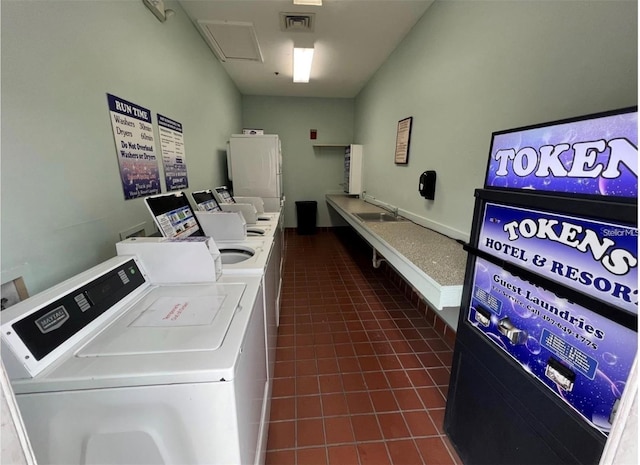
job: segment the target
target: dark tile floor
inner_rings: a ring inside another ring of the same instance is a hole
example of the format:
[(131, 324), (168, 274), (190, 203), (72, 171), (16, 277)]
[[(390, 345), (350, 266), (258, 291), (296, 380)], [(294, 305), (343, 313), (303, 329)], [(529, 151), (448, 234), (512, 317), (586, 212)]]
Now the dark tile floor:
[(288, 230), (276, 365), (266, 459), (268, 465), (318, 465), (329, 464), (352, 465), (387, 464), (403, 465), (460, 464), (460, 460), (445, 436), (442, 427), (452, 354), (452, 350), (395, 285), (371, 265), (371, 249), (348, 228), (335, 228), (307, 236), (296, 235), (294, 230)]

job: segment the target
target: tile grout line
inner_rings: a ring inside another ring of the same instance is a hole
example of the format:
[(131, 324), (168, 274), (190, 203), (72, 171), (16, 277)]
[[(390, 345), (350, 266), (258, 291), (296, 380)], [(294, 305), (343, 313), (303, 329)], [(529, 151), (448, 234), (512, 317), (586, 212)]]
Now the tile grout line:
[[(313, 359), (315, 367), (314, 374), (321, 415), (322, 425), (325, 438), (325, 460), (329, 460), (325, 418), (340, 417), (344, 415), (325, 416), (324, 395), (332, 392), (324, 392), (321, 386), (321, 376), (327, 376), (333, 372), (321, 373), (318, 360), (335, 360), (335, 365), (340, 369), (339, 360), (353, 356), (359, 366), (359, 371), (349, 373), (359, 374), (366, 389), (347, 391), (343, 384), (341, 394), (365, 392), (371, 403), (377, 424), (383, 436), (380, 441), (357, 441), (353, 423), (349, 423), (356, 448), (358, 443), (383, 442), (389, 458), (393, 459), (388, 445), (389, 441), (411, 439), (422, 463), (426, 461), (415, 439), (438, 438), (454, 463), (449, 444), (445, 441), (446, 435), (440, 432), (431, 412), (442, 408), (428, 408), (418, 389), (431, 389), (445, 400), (448, 384), (439, 384), (436, 377), (439, 370), (448, 371), (451, 348), (442, 334), (435, 331), (436, 337), (429, 337), (425, 330), (435, 330), (434, 324), (428, 321), (428, 306), (424, 310), (420, 308), (424, 303), (410, 294), (406, 285), (389, 280), (393, 286), (386, 286), (372, 273), (362, 273), (357, 262), (339, 248), (339, 262), (335, 260), (329, 265), (316, 266), (312, 271), (299, 273), (284, 271), (288, 278), (293, 277), (294, 285), (283, 287), (283, 306), (291, 316), (291, 327), (287, 334), (289, 345), (284, 346), (293, 352), (293, 381), (298, 374), (299, 363)], [(318, 357), (317, 347), (323, 345), (335, 346), (335, 342), (319, 343), (315, 336), (331, 331), (333, 322), (341, 322), (346, 331), (340, 352), (334, 350), (334, 356)], [(384, 437), (380, 415), (398, 412), (410, 436), (390, 440)], [(425, 412), (435, 431), (434, 435), (414, 436), (405, 412)], [(319, 292), (304, 291), (304, 296), (296, 300), (296, 288), (314, 283), (332, 283), (326, 274), (341, 268), (344, 273), (337, 275), (341, 287), (321, 285)], [(399, 410), (376, 410), (371, 393), (390, 392)], [(314, 319), (324, 305), (335, 306), (336, 312), (343, 313), (343, 306), (351, 306), (347, 318), (319, 320)], [(402, 408), (396, 392), (402, 389), (411, 390), (423, 408), (410, 409)], [(386, 367), (380, 353), (375, 349), (378, 343), (388, 344), (390, 351), (383, 356), (392, 356), (396, 363), (392, 368)], [(389, 374), (397, 371), (407, 378), (408, 388), (394, 387)], [(388, 387), (376, 389), (368, 384), (374, 377), (366, 373), (381, 375)], [(430, 385), (424, 385), (409, 375), (424, 371), (430, 381)], [(298, 358), (298, 351), (301, 347), (312, 348), (313, 358)], [(363, 367), (360, 361), (369, 356), (374, 357), (378, 367)], [(428, 365), (418, 354), (432, 354), (439, 366)], [(296, 331), (297, 317), (304, 314), (304, 332)], [(299, 345), (299, 336), (312, 336), (313, 342)], [(283, 397), (296, 399), (304, 396), (297, 393), (297, 385), (294, 380), (294, 395)], [(298, 403), (294, 401), (294, 423), (298, 416)], [(339, 297), (352, 292), (349, 305), (345, 303), (346, 299)], [(389, 330), (393, 330), (395, 334), (389, 339)], [(398, 348), (401, 342), (405, 342), (408, 346)], [(435, 349), (429, 341), (437, 341)], [(426, 348), (420, 352), (421, 344), (425, 344)], [(358, 296), (353, 295), (354, 288), (358, 291)], [(300, 265), (295, 260), (293, 269)], [(381, 320), (391, 325), (380, 325)], [(417, 318), (412, 317), (411, 312), (415, 312)], [(411, 363), (411, 355), (416, 361)], [(375, 335), (385, 336), (378, 339)], [(357, 336), (356, 341), (350, 336)], [(390, 315), (383, 319), (384, 314)]]

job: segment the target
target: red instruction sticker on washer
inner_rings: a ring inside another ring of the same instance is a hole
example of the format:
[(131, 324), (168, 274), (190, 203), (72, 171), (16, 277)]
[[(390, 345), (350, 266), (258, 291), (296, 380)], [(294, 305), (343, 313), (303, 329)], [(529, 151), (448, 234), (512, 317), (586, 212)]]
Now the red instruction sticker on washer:
[(225, 298), (224, 294), (213, 296), (189, 297), (161, 297), (157, 299), (146, 309), (141, 314), (131, 325), (141, 327), (190, 326), (209, 325), (213, 320), (219, 311)]

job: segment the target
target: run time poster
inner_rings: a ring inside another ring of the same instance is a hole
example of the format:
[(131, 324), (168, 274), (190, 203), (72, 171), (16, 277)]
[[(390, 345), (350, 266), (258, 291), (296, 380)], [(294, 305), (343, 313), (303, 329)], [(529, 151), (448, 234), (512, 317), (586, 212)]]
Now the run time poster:
[(158, 163), (156, 156), (151, 112), (147, 109), (110, 94), (107, 94), (111, 120), (125, 200), (157, 194), (161, 191)]

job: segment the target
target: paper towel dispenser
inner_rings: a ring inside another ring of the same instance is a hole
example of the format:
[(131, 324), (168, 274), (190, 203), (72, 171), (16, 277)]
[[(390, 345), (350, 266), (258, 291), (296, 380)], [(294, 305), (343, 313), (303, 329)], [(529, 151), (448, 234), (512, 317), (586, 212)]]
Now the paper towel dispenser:
[(430, 200), (434, 200), (436, 179), (436, 171), (425, 171), (420, 175), (419, 186), (419, 192), (421, 196), (425, 198)]

